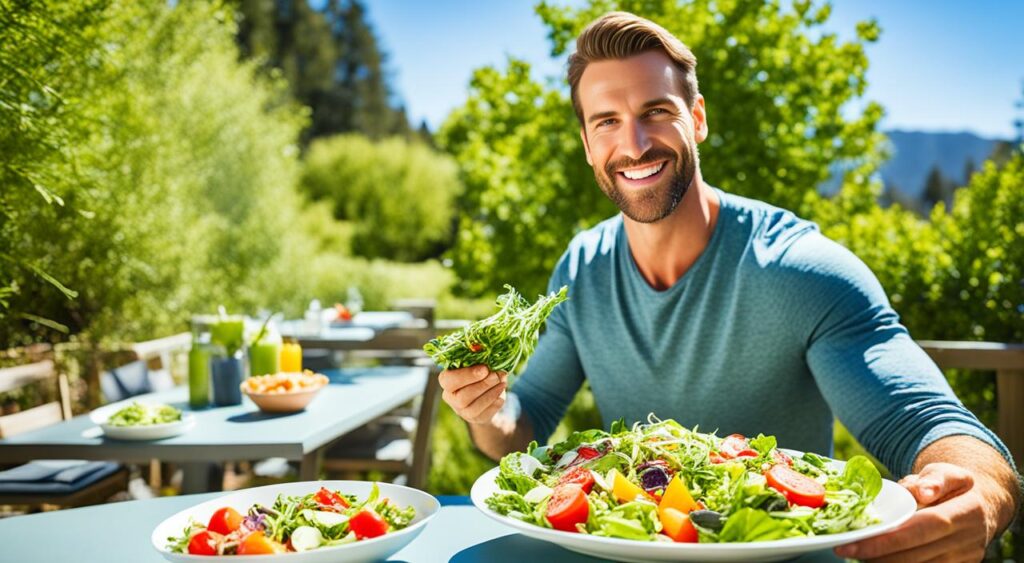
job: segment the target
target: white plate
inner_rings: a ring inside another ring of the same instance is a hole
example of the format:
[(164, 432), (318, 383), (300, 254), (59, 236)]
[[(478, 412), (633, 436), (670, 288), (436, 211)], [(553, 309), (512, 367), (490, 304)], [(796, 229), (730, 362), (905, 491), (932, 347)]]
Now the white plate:
[(107, 437), (120, 440), (155, 440), (179, 435), (191, 429), (195, 424), (195, 418), (190, 412), (183, 412), (181, 420), (170, 423), (141, 426), (116, 426), (107, 424), (109, 418), (118, 411), (134, 402), (149, 404), (145, 401), (134, 401), (130, 399), (125, 401), (110, 404), (97, 409), (90, 413), (90, 419), (101, 428)]
[[(471, 490), (471, 498), (474, 505), (490, 517), (519, 531), (528, 536), (553, 543), (570, 550), (597, 557), (632, 562), (665, 561), (745, 561), (749, 562), (778, 561), (872, 537), (893, 529), (908, 519), (916, 509), (916, 501), (907, 490), (892, 481), (884, 480), (882, 489), (872, 505), (881, 522), (858, 530), (828, 535), (746, 543), (709, 543), (701, 544), (650, 542), (594, 536), (548, 529), (499, 514), (487, 507), (485, 500), (500, 489), (495, 482), (500, 468), (494, 468), (477, 479)], [(844, 464), (833, 459), (832, 466), (841, 470)], [(792, 455), (803, 455), (786, 449)]]
[[(387, 483), (377, 483), (382, 497), (389, 498), (403, 508), (410, 505), (415, 508), (416, 514), (411, 524), (406, 528), (375, 538), (338, 546), (320, 548), (309, 551), (270, 555), (232, 556), (224, 561), (284, 562), (307, 563), (338, 561), (356, 563), (385, 560), (413, 540), (439, 510), (440, 504), (434, 497), (420, 490)], [(213, 513), (222, 507), (229, 506), (244, 514), (255, 502), (271, 507), (280, 493), (297, 496), (313, 493), (323, 487), (365, 499), (371, 491), (373, 483), (362, 481), (313, 481), (289, 483), (246, 489), (224, 495), (182, 511), (166, 519), (154, 529), (150, 539), (153, 545), (166, 560), (177, 562), (211, 562), (210, 556), (190, 555), (170, 552), (166, 548), (168, 537), (181, 535), (190, 518), (202, 523), (208, 522)]]

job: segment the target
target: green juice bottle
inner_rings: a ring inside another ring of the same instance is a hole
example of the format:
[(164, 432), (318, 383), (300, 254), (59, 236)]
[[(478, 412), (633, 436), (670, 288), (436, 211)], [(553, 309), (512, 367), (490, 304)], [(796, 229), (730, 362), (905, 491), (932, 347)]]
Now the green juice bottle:
[(281, 337), (271, 326), (267, 326), (252, 343), (249, 348), (249, 354), (250, 372), (252, 376), (258, 376), (279, 373), (280, 369), (280, 358), (282, 341)]
[(192, 345), (188, 357), (189, 405), (191, 409), (199, 409), (208, 407), (210, 403), (210, 387), (211, 383), (210, 368), (210, 361), (211, 357), (209, 345), (200, 341), (198, 336), (194, 336)]

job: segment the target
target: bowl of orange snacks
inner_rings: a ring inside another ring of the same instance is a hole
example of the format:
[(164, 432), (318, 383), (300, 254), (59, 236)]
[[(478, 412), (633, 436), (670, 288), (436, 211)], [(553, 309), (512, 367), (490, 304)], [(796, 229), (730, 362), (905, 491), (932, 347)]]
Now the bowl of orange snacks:
[(284, 412), (295, 412), (305, 409), (308, 405), (328, 382), (328, 378), (324, 375), (305, 370), (304, 372), (284, 372), (268, 375), (250, 377), (241, 384), (241, 391), (247, 395), (262, 411), (279, 413)]

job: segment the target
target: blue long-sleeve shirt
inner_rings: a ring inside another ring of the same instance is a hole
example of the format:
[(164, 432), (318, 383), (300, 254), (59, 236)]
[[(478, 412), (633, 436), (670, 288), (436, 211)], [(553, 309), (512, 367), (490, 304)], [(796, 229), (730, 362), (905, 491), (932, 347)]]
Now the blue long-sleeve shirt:
[(872, 454), (898, 475), (909, 474), (918, 452), (937, 439), (951, 435), (970, 435), (991, 444), (1010, 460), (1006, 447), (961, 404), (934, 363), (912, 340), (872, 272), (848, 250), (822, 235), (816, 225), (779, 208), (716, 190), (722, 205), (709, 244), (685, 275), (666, 291), (653, 290), (642, 277), (632, 257), (620, 214), (575, 237), (555, 268), (549, 284), (550, 291), (569, 285), (569, 300), (556, 307), (523, 374), (512, 387), (542, 444), (550, 436), (585, 378), (589, 382), (606, 428), (612, 420), (645, 421), (649, 413), (720, 434), (775, 435), (782, 447), (831, 455), (834, 414)]

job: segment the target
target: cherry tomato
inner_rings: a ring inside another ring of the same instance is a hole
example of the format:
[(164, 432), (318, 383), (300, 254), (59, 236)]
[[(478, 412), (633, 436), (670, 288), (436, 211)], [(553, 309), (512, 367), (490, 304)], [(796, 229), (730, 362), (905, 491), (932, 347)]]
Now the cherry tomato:
[(774, 462), (780, 464), (784, 464), (791, 467), (793, 465), (793, 461), (791, 457), (785, 453), (779, 450), (776, 450), (772, 453)]
[(262, 531), (256, 531), (247, 535), (238, 546), (237, 551), (237, 555), (274, 554), (285, 553), (287, 550), (284, 545), (271, 539), (266, 537)]
[(825, 490), (824, 486), (815, 480), (792, 469), (785, 465), (778, 464), (771, 467), (765, 474), (768, 485), (779, 491), (793, 504), (815, 508), (824, 505)]
[(731, 459), (749, 457), (758, 457), (758, 452), (750, 448), (748, 441), (745, 437), (740, 434), (734, 434), (725, 438), (719, 448), (720, 454), (724, 459)]
[(349, 522), (349, 527), (355, 534), (358, 539), (364, 539), (377, 537), (385, 534), (388, 529), (388, 523), (374, 511), (369, 509), (365, 509), (352, 516)]
[(483, 349), (483, 345), (479, 343), (474, 343), (470, 344), (469, 348), (471, 352), (479, 352)]
[(314, 497), (314, 500), (320, 505), (324, 507), (337, 509), (340, 513), (341, 509), (342, 509), (351, 507), (345, 498), (338, 494), (323, 487), (321, 487)]
[(188, 545), (188, 553), (195, 555), (217, 555), (217, 544), (221, 538), (218, 533), (207, 531), (202, 531), (192, 536)]
[(546, 518), (554, 529), (570, 532), (577, 532), (576, 525), (587, 521), (589, 513), (589, 505), (582, 487), (578, 484), (568, 483), (555, 488), (548, 502)]
[(571, 483), (579, 485), (587, 495), (591, 491), (595, 483), (594, 477), (590, 470), (583, 467), (576, 467), (571, 469), (560, 478), (556, 487), (562, 485)]
[(211, 531), (220, 534), (226, 535), (238, 529), (242, 525), (243, 517), (239, 512), (229, 507), (225, 507), (218, 510), (212, 515), (207, 528)]

